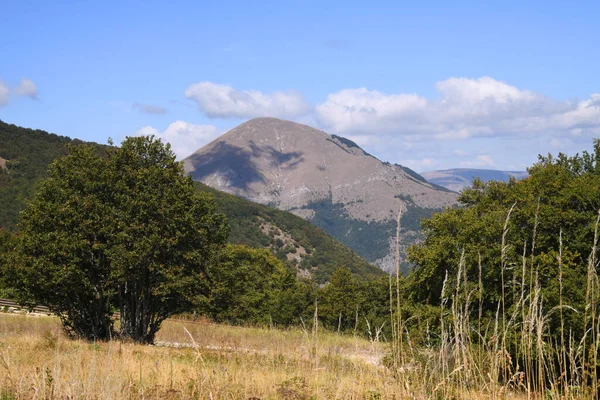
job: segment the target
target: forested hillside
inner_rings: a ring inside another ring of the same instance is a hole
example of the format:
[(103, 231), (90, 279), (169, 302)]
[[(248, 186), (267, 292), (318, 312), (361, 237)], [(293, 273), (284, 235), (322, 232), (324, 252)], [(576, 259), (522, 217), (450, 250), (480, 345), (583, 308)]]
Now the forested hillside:
[[(267, 248), (290, 267), (296, 269), (305, 276), (314, 278), (318, 283), (326, 282), (338, 267), (346, 267), (359, 277), (366, 278), (383, 275), (382, 271), (363, 260), (354, 252), (308, 222), (290, 213), (263, 206), (216, 190), (202, 184), (198, 184), (199, 189), (213, 194), (221, 211), (227, 215), (231, 229), (230, 244), (243, 244), (256, 248)], [(68, 153), (68, 144), (80, 144), (85, 142), (39, 130), (27, 129), (0, 121), (0, 160), (6, 160), (6, 169), (0, 164), (0, 227), (15, 229), (18, 221), (19, 212), (23, 210), (27, 201), (31, 199), (39, 183), (47, 177), (48, 166), (55, 159)], [(91, 143), (101, 151), (105, 146)]]
[(234, 244), (242, 244), (255, 248), (269, 248), (280, 259), (286, 262), (288, 266), (298, 268), (301, 273), (309, 274), (319, 283), (326, 282), (338, 267), (346, 267), (356, 275), (363, 278), (371, 278), (384, 275), (383, 271), (360, 258), (354, 251), (343, 245), (314, 225), (299, 217), (290, 213), (254, 203), (239, 197), (219, 191), (201, 183), (197, 183), (200, 190), (212, 193), (215, 198), (218, 209), (227, 216), (231, 230), (229, 241)]
[[(49, 163), (58, 157), (67, 154), (67, 144), (72, 143), (76, 144), (83, 142), (43, 131), (24, 128), (0, 121), (0, 164), (6, 164), (0, 167), (0, 226), (11, 229), (16, 226), (19, 213), (24, 207), (27, 200), (31, 198), (39, 182), (47, 176), (47, 170)], [(99, 149), (104, 146), (97, 145)]]

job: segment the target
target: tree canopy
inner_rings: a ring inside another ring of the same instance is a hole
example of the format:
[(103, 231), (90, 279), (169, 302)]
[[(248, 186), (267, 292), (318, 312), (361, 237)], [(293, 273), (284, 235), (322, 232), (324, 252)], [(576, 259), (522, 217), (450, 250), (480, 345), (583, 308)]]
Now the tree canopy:
[[(600, 207), (600, 141), (594, 143), (594, 152), (568, 157), (564, 154), (540, 156), (538, 162), (528, 169), (529, 177), (520, 181), (500, 182), (491, 181), (487, 183), (475, 180), (472, 187), (464, 190), (459, 198), (462, 207), (446, 210), (423, 222), (424, 242), (409, 249), (409, 258), (416, 266), (409, 278), (409, 292), (414, 301), (436, 305), (440, 304), (446, 272), (448, 277), (447, 286), (453, 287), (460, 264), (464, 267), (464, 279), (469, 289), (481, 294), (483, 312), (495, 313), (500, 301), (507, 311), (519, 301), (520, 293), (531, 293), (535, 285), (539, 285), (547, 310), (559, 306), (562, 297), (571, 308), (564, 313), (568, 326), (581, 333), (585, 304), (588, 261), (593, 247), (597, 218)], [(552, 325), (558, 323), (555, 317), (548, 322)]]
[(69, 155), (54, 162), (46, 179), (21, 217), (19, 250), (16, 262), (6, 275), (22, 299), (47, 305), (60, 317), (66, 330), (75, 335), (92, 339), (105, 339), (114, 334), (112, 313), (119, 309), (121, 321), (120, 335), (140, 342), (151, 342), (162, 321), (172, 314), (190, 310), (202, 294), (206, 268), (227, 238), (228, 229), (224, 216), (216, 212), (212, 196), (198, 192), (169, 147), (153, 137), (132, 137), (125, 140), (120, 148), (109, 148), (104, 155), (99, 155), (95, 149), (84, 145), (70, 147)]

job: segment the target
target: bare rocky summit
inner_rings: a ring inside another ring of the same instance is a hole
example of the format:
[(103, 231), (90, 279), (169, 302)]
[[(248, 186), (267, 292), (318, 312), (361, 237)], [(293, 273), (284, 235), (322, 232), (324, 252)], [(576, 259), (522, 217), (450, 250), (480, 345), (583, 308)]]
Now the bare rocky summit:
[(383, 162), (368, 154), (350, 140), (297, 123), (271, 118), (257, 118), (243, 123), (200, 149), (184, 160), (185, 170), (196, 180), (223, 191), (294, 213), (313, 222), (368, 260), (389, 271), (394, 267), (396, 221), (398, 213), (402, 211), (401, 228), (401, 243), (406, 246), (419, 238), (418, 221), (435, 211), (456, 203), (456, 194), (438, 186), (433, 185), (408, 168)]

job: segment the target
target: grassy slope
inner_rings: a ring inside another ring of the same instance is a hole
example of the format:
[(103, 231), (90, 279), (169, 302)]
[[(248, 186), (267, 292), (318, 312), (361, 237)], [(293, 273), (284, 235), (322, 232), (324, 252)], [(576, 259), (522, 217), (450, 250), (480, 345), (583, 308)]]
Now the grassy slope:
[[(220, 208), (228, 217), (231, 227), (230, 243), (245, 244), (257, 248), (270, 246), (273, 252), (280, 258), (285, 260), (288, 253), (297, 251), (291, 246), (279, 246), (280, 242), (261, 231), (260, 226), (261, 222), (267, 222), (285, 232), (299, 244), (312, 252), (303, 258), (301, 267), (312, 272), (315, 279), (320, 283), (325, 282), (337, 267), (344, 266), (349, 268), (357, 275), (365, 278), (380, 275), (381, 271), (360, 258), (356, 253), (342, 245), (313, 225), (289, 213), (263, 206), (199, 185), (201, 190), (213, 193)], [(76, 144), (83, 142), (43, 131), (23, 128), (0, 121), (0, 157), (7, 160), (8, 172), (0, 167), (0, 227), (15, 229), (18, 219), (19, 213), (25, 206), (28, 199), (32, 197), (38, 184), (47, 176), (48, 165), (55, 159), (67, 154), (67, 144), (72, 143)], [(100, 149), (101, 145), (94, 144)]]

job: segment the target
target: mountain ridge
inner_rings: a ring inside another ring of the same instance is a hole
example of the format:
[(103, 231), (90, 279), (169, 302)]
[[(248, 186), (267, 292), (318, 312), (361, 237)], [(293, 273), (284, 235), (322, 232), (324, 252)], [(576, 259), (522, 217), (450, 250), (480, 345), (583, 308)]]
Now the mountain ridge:
[(184, 160), (185, 171), (194, 179), (207, 185), (258, 203), (271, 205), (283, 210), (289, 211), (314, 223), (373, 263), (388, 271), (395, 270), (395, 232), (398, 213), (402, 213), (400, 244), (404, 247), (419, 240), (419, 219), (443, 208), (456, 204), (456, 194), (433, 185), (414, 171), (400, 165), (382, 162), (366, 152), (352, 141), (299, 123), (273, 118), (257, 118), (242, 123), (195, 152)]

